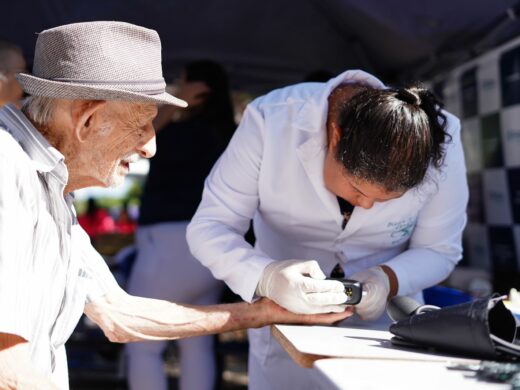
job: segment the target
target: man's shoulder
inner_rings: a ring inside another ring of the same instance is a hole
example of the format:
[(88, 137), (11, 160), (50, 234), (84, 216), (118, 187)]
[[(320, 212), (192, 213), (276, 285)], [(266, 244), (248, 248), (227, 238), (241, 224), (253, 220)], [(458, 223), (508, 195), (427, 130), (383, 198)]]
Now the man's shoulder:
[[(13, 167), (20, 169), (27, 168), (31, 167), (31, 161), (29, 157), (20, 144), (12, 135), (6, 128), (0, 125), (0, 160), (4, 160), (4, 163), (0, 164), (0, 169), (13, 169)], [(9, 164), (5, 165), (7, 161)]]

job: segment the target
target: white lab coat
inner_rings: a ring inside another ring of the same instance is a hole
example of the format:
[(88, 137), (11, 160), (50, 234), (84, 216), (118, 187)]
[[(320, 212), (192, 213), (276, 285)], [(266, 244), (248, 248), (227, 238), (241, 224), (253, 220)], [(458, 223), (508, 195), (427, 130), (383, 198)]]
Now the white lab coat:
[[(461, 235), (466, 222), (466, 208), (468, 196), (464, 158), (460, 138), (460, 121), (452, 115), (445, 112), (452, 141), (447, 145), (444, 168), (440, 171), (430, 167), (424, 182), (417, 188), (408, 191), (400, 198), (380, 203), (367, 210), (356, 207), (345, 229), (341, 228), (342, 218), (336, 197), (324, 187), (323, 170), (326, 147), (326, 122), (329, 93), (343, 82), (361, 82), (377, 88), (385, 88), (379, 80), (363, 71), (347, 71), (326, 83), (304, 83), (276, 90), (255, 100), (249, 105), (237, 130), (227, 149), (216, 163), (206, 181), (202, 201), (188, 229), (187, 237), (193, 255), (209, 268), (215, 277), (223, 280), (246, 301), (251, 301), (263, 269), (272, 261), (287, 259), (316, 259), (326, 275), (339, 261), (343, 266), (347, 277), (358, 271), (384, 263), (394, 270), (399, 282), (399, 295), (412, 295), (445, 279), (461, 257)], [(267, 328), (250, 332), (252, 352), (263, 365), (275, 349)], [(242, 238), (253, 218), (257, 245), (253, 248)], [(288, 372), (281, 372), (277, 375), (265, 371), (271, 379)], [(251, 388), (261, 387), (252, 383)]]

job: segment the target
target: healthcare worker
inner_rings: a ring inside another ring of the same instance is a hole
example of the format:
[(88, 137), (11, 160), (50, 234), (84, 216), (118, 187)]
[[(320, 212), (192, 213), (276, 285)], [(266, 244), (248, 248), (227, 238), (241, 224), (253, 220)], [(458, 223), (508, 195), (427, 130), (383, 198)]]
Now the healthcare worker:
[[(421, 291), (445, 279), (462, 256), (461, 235), (465, 226), (468, 195), (465, 164), (460, 138), (460, 122), (456, 117), (444, 111), (431, 93), (418, 87), (392, 89), (362, 70), (347, 71), (325, 83), (305, 83), (276, 90), (255, 100), (249, 105), (233, 138), (206, 180), (202, 201), (188, 229), (188, 241), (193, 255), (212, 271), (214, 276), (225, 281), (233, 291), (249, 302), (260, 296), (267, 296), (289, 310), (301, 313), (344, 311), (341, 283), (323, 279), (339, 266), (347, 277), (358, 280), (364, 284), (365, 294), (356, 309), (358, 320), (375, 321), (384, 313), (387, 299), (394, 295), (409, 295), (421, 301)], [(297, 366), (271, 335), (268, 327), (250, 331), (249, 376), (251, 389), (300, 389), (313, 388), (308, 371)], [(257, 241), (253, 249), (243, 238), (252, 218)]]

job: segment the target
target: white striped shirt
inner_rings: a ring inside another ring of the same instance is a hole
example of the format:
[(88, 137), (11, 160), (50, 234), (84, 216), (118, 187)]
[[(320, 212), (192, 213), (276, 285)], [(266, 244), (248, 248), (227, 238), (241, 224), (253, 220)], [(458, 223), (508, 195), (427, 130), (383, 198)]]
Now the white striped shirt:
[(18, 335), (29, 342), (32, 361), (37, 370), (49, 376), (62, 388), (68, 388), (67, 371), (64, 344), (74, 329), (83, 312), (85, 303), (112, 290), (119, 288), (103, 259), (91, 245), (89, 237), (77, 223), (71, 195), (63, 196), (68, 177), (63, 155), (48, 143), (23, 114), (13, 106), (8, 105), (0, 109), (0, 332)]

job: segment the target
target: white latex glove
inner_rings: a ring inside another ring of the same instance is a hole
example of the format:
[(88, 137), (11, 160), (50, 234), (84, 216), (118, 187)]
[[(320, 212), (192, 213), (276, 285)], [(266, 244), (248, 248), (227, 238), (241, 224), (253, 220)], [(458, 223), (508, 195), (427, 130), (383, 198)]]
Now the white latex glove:
[(302, 314), (310, 314), (336, 312), (345, 312), (345, 306), (341, 304), (346, 302), (348, 298), (344, 292), (344, 286), (340, 281), (325, 280), (325, 275), (315, 260), (284, 260), (271, 263), (264, 270), (257, 287), (256, 294), (260, 296), (268, 297), (289, 311)]
[(387, 274), (379, 267), (375, 267), (356, 273), (348, 278), (361, 282), (363, 285), (363, 295), (361, 301), (355, 307), (356, 313), (364, 320), (374, 320), (380, 317), (383, 313), (386, 307), (388, 296), (390, 292), (390, 284)]

